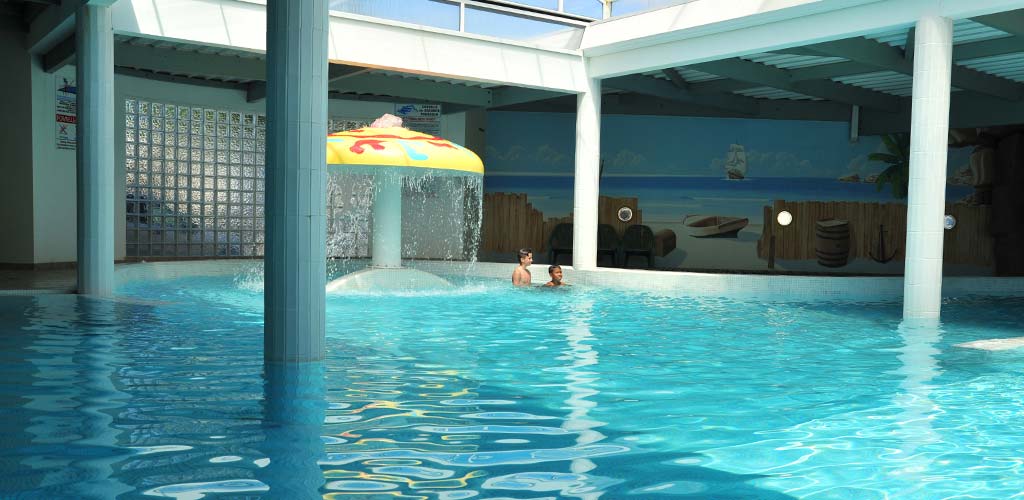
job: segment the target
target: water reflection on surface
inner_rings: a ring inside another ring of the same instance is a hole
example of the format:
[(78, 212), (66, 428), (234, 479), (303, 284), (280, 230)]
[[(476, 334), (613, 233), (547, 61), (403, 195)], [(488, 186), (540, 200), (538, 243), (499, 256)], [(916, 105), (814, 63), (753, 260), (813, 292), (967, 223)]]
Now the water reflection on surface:
[[(1022, 354), (955, 349), (949, 346), (984, 336), (1005, 337), (1007, 333), (945, 326), (942, 330), (895, 329), (898, 307), (864, 304), (855, 316), (836, 306), (769, 306), (639, 295), (631, 296), (582, 290), (517, 292), (478, 283), (454, 293), (398, 297), (375, 295), (328, 298), (328, 359), (321, 364), (263, 366), (260, 292), (213, 278), (146, 284), (123, 292), (146, 300), (99, 300), (72, 296), (0, 297), (0, 498), (408, 498), (449, 500), (468, 498), (659, 498), (780, 499), (883, 494), (943, 499), (970, 481), (978, 498), (1004, 498), (1024, 485), (1020, 461)], [(991, 309), (1009, 329), (1021, 328), (1024, 300)], [(973, 303), (950, 307), (949, 319), (979, 314), (986, 306)]]

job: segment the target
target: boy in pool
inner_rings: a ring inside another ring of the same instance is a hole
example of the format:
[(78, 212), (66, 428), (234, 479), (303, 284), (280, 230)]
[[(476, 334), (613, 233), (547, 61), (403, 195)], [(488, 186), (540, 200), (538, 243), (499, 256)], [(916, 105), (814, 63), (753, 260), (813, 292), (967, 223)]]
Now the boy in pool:
[(560, 266), (558, 264), (549, 266), (548, 270), (551, 280), (542, 286), (549, 287), (555, 287), (568, 286), (568, 283), (562, 282), (563, 276), (563, 272)]
[(523, 248), (518, 251), (519, 264), (515, 269), (512, 275), (512, 281), (513, 285), (518, 287), (523, 286), (531, 286), (532, 275), (528, 268), (531, 263), (532, 265), (532, 249), (528, 248)]

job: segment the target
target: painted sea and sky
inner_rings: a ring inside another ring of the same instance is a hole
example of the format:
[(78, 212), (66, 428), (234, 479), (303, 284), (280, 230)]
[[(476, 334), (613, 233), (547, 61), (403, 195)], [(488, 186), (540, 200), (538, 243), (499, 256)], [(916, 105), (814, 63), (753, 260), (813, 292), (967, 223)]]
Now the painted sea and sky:
[[(850, 142), (848, 123), (687, 117), (604, 115), (602, 119), (601, 155), (603, 163), (601, 190), (603, 196), (637, 198), (644, 224), (675, 242), (671, 250), (655, 256), (654, 267), (665, 268), (760, 271), (768, 268), (766, 257), (758, 253), (758, 242), (764, 231), (764, 208), (775, 200), (837, 202), (906, 203), (894, 197), (890, 185), (879, 189), (874, 182), (864, 182), (888, 168), (888, 164), (868, 160), (871, 153), (887, 151), (881, 137), (863, 137)], [(574, 186), (575, 117), (571, 114), (549, 113), (493, 112), (488, 114), (485, 187), (486, 192), (527, 193), (528, 201), (548, 219), (565, 217), (572, 213)], [(775, 270), (811, 273), (901, 274), (902, 260), (874, 260), (855, 256), (827, 266), (813, 257), (775, 261)], [(689, 216), (723, 216), (728, 220), (747, 219), (741, 230), (715, 238), (702, 238), (685, 220)], [(972, 148), (949, 149), (947, 177), (968, 167)], [(729, 151), (741, 151), (746, 166), (744, 179), (726, 179), (727, 162), (736, 163), (737, 154)], [(973, 186), (947, 184), (947, 201), (957, 201), (973, 193)], [(877, 225), (878, 220), (841, 220), (851, 233)], [(900, 237), (889, 235), (886, 254), (903, 244)], [(814, 233), (790, 233), (792, 238), (817, 238)], [(987, 271), (971, 268), (958, 272), (983, 273)]]
[[(840, 177), (857, 174), (862, 180), (885, 169), (885, 164), (867, 160), (871, 153), (885, 151), (880, 137), (869, 136), (850, 142), (848, 124), (840, 122), (761, 120), (716, 118), (606, 115), (602, 119), (601, 149), (604, 168), (601, 185), (601, 195), (639, 197), (646, 223), (677, 221), (690, 214), (712, 214), (748, 217), (760, 223), (761, 208), (775, 199), (796, 200), (898, 202), (887, 187), (879, 191), (873, 183), (838, 181)], [(575, 118), (573, 114), (551, 113), (490, 112), (488, 118), (485, 191), (492, 192), (527, 192), (530, 202), (548, 217), (568, 215), (572, 209), (575, 132)], [(726, 180), (724, 163), (731, 144), (743, 145), (747, 160), (747, 179)], [(971, 148), (951, 149), (947, 168), (951, 174), (967, 166)], [(969, 195), (972, 188), (950, 185), (946, 199), (953, 200)]]

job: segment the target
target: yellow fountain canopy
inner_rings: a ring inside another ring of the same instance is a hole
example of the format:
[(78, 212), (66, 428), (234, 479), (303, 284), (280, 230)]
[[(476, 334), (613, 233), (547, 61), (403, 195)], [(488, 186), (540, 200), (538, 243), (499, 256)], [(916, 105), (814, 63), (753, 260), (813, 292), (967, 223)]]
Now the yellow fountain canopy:
[(409, 167), (463, 172), (483, 176), (484, 170), (482, 162), (476, 154), (464, 147), (442, 138), (398, 127), (375, 128), (368, 127), (330, 134), (327, 138), (327, 165), (336, 165)]

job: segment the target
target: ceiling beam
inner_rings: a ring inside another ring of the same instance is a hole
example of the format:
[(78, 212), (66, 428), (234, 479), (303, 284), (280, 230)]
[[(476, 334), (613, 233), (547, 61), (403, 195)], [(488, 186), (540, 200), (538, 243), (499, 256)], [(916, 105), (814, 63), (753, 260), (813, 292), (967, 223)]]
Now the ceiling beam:
[(155, 73), (151, 71), (140, 69), (115, 66), (114, 70), (115, 74), (159, 81), (180, 84), (226, 89), (241, 90), (244, 86), (238, 83), (215, 80), (211, 80), (203, 78), (196, 78)]
[[(645, 115), (734, 118), (750, 118), (746, 114), (653, 96), (629, 93), (625, 94), (605, 94), (602, 98), (602, 113), (606, 115)], [(758, 107), (757, 118), (765, 119), (832, 121), (847, 121), (849, 117), (849, 106), (822, 101), (757, 100)], [(569, 95), (564, 97), (515, 105), (506, 109), (511, 111), (576, 113), (576, 96)]]
[[(1016, 125), (1024, 123), (1024, 101), (1011, 102), (985, 95), (961, 92), (951, 94), (949, 124), (950, 128), (974, 128), (1007, 125)], [(861, 111), (861, 135), (873, 135), (896, 132), (906, 132), (910, 130), (911, 118), (911, 106), (909, 102), (904, 104), (897, 113), (879, 113), (871, 111)]]
[(51, 50), (59, 43), (72, 35), (75, 29), (75, 16), (77, 12), (83, 5), (110, 6), (118, 0), (75, 0), (45, 1), (38, 0), (32, 3), (47, 4), (43, 10), (30, 21), (25, 41), (25, 45), (29, 52), (36, 55), (43, 54)]
[(661, 71), (676, 87), (682, 90), (688, 90), (689, 84), (682, 76), (678, 71), (673, 68), (666, 68)]
[[(328, 77), (328, 88), (333, 83), (340, 80), (368, 72), (370, 68), (340, 64), (330, 63), (328, 68), (329, 72)], [(247, 96), (247, 102), (253, 102), (266, 98), (266, 82), (262, 81), (258, 81), (249, 83), (246, 90)]]
[(699, 95), (679, 88), (670, 81), (641, 75), (629, 75), (604, 80), (602, 86), (676, 101), (725, 110), (746, 115), (754, 115), (757, 111), (757, 105), (753, 99), (740, 96), (720, 94), (711, 94)]
[[(852, 38), (816, 44), (807, 47), (824, 55), (840, 57), (864, 64), (874, 66), (880, 70), (892, 71), (913, 76), (913, 62), (905, 58), (904, 52), (899, 49), (874, 40), (861, 37)], [(1005, 79), (959, 66), (953, 65), (951, 73), (951, 84), (960, 89), (989, 95), (1012, 101), (1020, 100), (1024, 95), (1024, 85)]]
[(567, 94), (559, 92), (510, 86), (505, 86), (490, 89), (491, 95), (491, 102), (490, 107), (500, 107), (555, 98), (567, 95)]
[(702, 95), (718, 93), (731, 93), (756, 87), (758, 85), (748, 82), (726, 78), (690, 83), (688, 83), (688, 90), (694, 94)]
[(181, 75), (200, 75), (211, 78), (264, 81), (266, 76), (265, 61), (259, 58), (248, 58), (211, 54), (121, 43), (115, 46), (115, 65)]
[(44, 10), (30, 23), (28, 33), (26, 37), (26, 46), (31, 54), (42, 54), (51, 50), (59, 43), (73, 34), (75, 26), (75, 14), (80, 6), (84, 4), (83, 0), (64, 0), (58, 5), (51, 5)]
[[(916, 44), (916, 27), (909, 27), (907, 34), (907, 38), (904, 44), (903, 53), (905, 60), (913, 62), (913, 60)], [(955, 55), (952, 59), (955, 65), (956, 60)]]
[(800, 56), (808, 56), (821, 57), (820, 54), (807, 48), (803, 46), (799, 46), (795, 47), (784, 48), (776, 49), (772, 49), (766, 53), (779, 54), (793, 55)]
[(69, 64), (75, 60), (76, 52), (76, 38), (73, 34), (42, 55), (42, 62), (43, 70), (48, 73), (52, 73)]
[(483, 107), (489, 107), (491, 103), (491, 94), (489, 90), (482, 88), (430, 81), (377, 74), (362, 74), (354, 77), (342, 79), (329, 84), (329, 90), (351, 93), (364, 94), (385, 95), (400, 98), (413, 98), (442, 103), (461, 104)]
[(898, 108), (899, 98), (882, 93), (864, 89), (827, 80), (813, 81), (794, 81), (789, 71), (768, 65), (740, 59), (727, 59), (693, 65), (689, 66), (693, 69), (733, 79), (816, 97), (851, 105), (858, 105), (885, 111)]
[[(328, 99), (335, 100), (367, 102), (384, 102), (393, 103), (395, 99), (385, 96), (380, 96), (365, 94), (357, 94), (328, 91)], [(410, 99), (403, 100), (403, 104), (437, 104), (436, 102), (418, 99), (408, 98)], [(448, 108), (456, 105), (450, 105), (442, 104), (442, 114), (448, 114)]]
[(1018, 37), (1024, 37), (1024, 8), (1019, 10), (1007, 11), (989, 15), (972, 18), (973, 21), (983, 24)]
[(792, 69), (790, 70), (791, 80), (795, 82), (811, 80), (826, 79), (878, 72), (879, 68), (857, 62), (847, 61)]
[[(1024, 35), (984, 40), (954, 45), (953, 52), (953, 59), (958, 62), (963, 60), (1004, 55), (1018, 53), (1024, 53)], [(773, 50), (768, 53), (808, 56), (823, 56), (822, 52), (813, 50), (812, 46)], [(910, 28), (908, 33), (907, 48), (903, 51), (904, 59), (912, 60), (913, 52), (914, 28)], [(1015, 29), (1024, 33), (1024, 24), (1018, 26), (1011, 22), (993, 20), (992, 22), (1006, 29), (996, 28), (1005, 31)], [(812, 70), (840, 64), (856, 64), (852, 63), (841, 62), (794, 69), (790, 71)], [(846, 76), (858, 73), (848, 73), (835, 76)], [(975, 18), (976, 21), (983, 18)], [(873, 69), (867, 72), (876, 71)]]
[[(118, 44), (115, 48), (115, 65), (121, 68), (143, 70), (138, 76), (152, 75), (156, 72), (177, 75), (193, 75), (222, 80), (243, 80), (242, 84), (230, 84), (246, 91), (246, 98), (250, 103), (266, 97), (266, 71), (264, 58), (246, 58), (227, 55), (209, 54), (133, 44)], [(363, 67), (338, 64), (329, 64), (328, 89), (335, 95), (348, 95), (347, 100), (353, 95), (370, 94), (410, 100), (476, 107), (490, 107), (492, 103), (491, 91), (484, 88), (369, 73), (371, 69)], [(504, 99), (510, 103), (547, 98), (563, 94), (550, 92), (521, 89), (517, 91), (506, 91)], [(201, 80), (196, 77), (188, 80)]]
[(1015, 36), (1006, 37), (956, 45), (953, 47), (953, 57), (955, 61), (961, 61), (1019, 53), (1024, 53), (1024, 38)]

